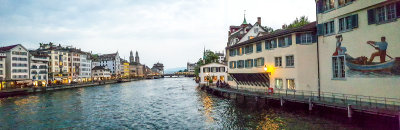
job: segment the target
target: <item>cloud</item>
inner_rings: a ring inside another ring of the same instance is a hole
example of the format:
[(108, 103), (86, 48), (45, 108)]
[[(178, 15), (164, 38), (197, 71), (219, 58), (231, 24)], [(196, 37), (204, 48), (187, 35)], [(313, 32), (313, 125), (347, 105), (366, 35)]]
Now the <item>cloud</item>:
[(187, 61), (194, 62), (202, 56), (203, 47), (216, 51), (223, 51), (226, 44), (228, 27), (232, 25), (239, 25), (243, 19), (243, 10), (247, 10), (246, 17), (248, 22), (254, 23), (257, 17), (262, 17), (262, 24), (278, 29), (282, 24), (289, 23), (297, 17), (304, 15), (308, 16), (310, 20), (315, 20), (315, 12), (314, 1), (294, 0), (251, 0), (247, 1), (239, 0), (156, 0), (152, 1), (140, 0), (115, 0), (111, 1), (105, 0), (74, 0), (66, 1), (28, 0), (22, 1), (0, 0), (0, 44), (5, 45), (21, 43), (29, 48), (37, 48), (39, 42), (53, 42), (65, 45), (72, 45), (79, 48), (96, 53), (110, 53), (118, 51), (122, 58), (128, 58), (130, 50), (138, 50), (142, 62), (150, 66), (159, 60), (168, 68), (172, 68), (185, 66)]

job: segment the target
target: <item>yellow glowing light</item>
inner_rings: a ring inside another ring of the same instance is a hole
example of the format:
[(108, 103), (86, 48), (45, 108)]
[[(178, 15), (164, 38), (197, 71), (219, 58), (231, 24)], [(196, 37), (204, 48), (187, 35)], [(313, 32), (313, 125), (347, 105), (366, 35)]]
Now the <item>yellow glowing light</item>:
[(264, 65), (264, 71), (271, 73), (275, 71), (275, 67), (271, 65)]

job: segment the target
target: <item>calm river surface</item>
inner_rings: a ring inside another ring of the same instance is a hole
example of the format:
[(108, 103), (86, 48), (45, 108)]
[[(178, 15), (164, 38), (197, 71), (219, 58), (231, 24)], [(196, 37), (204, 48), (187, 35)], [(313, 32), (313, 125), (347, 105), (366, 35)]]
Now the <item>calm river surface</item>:
[(310, 115), (304, 112), (290, 112), (275, 108), (256, 109), (247, 104), (239, 103), (232, 100), (216, 97), (199, 90), (196, 83), (190, 78), (164, 78), (166, 79), (145, 80), (126, 83), (99, 86), (57, 91), (40, 94), (0, 99), (0, 129), (258, 129), (263, 129), (267, 128), (276, 129), (282, 128), (287, 129), (358, 129), (357, 127), (344, 124), (337, 121)]

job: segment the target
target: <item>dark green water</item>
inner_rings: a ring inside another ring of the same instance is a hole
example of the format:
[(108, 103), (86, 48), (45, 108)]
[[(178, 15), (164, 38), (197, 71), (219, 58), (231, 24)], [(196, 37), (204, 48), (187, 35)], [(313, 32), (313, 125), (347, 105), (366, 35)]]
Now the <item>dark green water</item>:
[(239, 103), (231, 100), (216, 97), (199, 90), (193, 80), (189, 78), (165, 78), (167, 79), (146, 80), (126, 83), (83, 88), (66, 90), (16, 97), (0, 99), (0, 129), (258, 129), (358, 129), (360, 128), (352, 125), (344, 124), (339, 121), (309, 115), (302, 112), (291, 112), (277, 108), (269, 108), (261, 109), (248, 104)]

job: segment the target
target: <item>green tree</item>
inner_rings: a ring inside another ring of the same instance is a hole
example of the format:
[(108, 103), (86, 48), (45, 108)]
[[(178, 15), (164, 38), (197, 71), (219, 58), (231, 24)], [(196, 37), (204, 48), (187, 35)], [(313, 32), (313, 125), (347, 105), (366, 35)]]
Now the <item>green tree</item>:
[(304, 16), (299, 17), (301, 18), (297, 18), (290, 24), (289, 24), (287, 28), (290, 29), (300, 27), (310, 23), (310, 20), (309, 22), (308, 17)]
[(217, 62), (219, 58), (218, 55), (217, 55), (213, 52), (209, 50), (206, 50), (204, 54), (204, 63), (202, 58), (200, 58), (197, 62), (197, 66), (195, 68), (195, 75), (198, 76), (199, 76), (200, 68), (200, 66), (210, 63), (215, 62)]
[(273, 28), (272, 27), (264, 26), (264, 28), (267, 32), (271, 33), (274, 32)]

